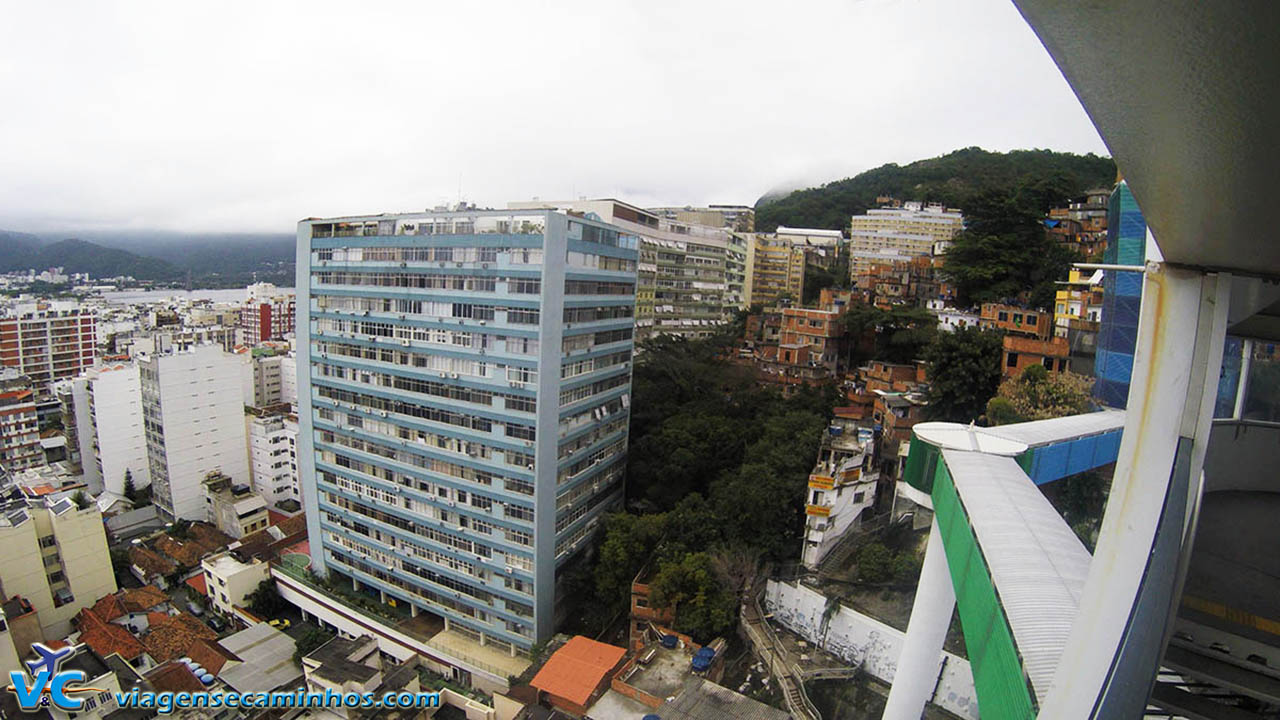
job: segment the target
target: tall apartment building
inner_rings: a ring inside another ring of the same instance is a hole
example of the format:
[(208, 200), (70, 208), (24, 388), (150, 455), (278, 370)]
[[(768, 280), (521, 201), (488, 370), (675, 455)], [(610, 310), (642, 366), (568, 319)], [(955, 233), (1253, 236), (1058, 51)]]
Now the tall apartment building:
[(686, 206), (682, 207), (664, 207), (650, 208), (649, 212), (673, 222), (723, 228), (740, 232), (754, 232), (754, 211), (753, 207), (738, 205), (722, 205), (712, 204), (705, 207)]
[(190, 349), (163, 354), (141, 353), (139, 357), (143, 414), (154, 500), (161, 517), (170, 521), (175, 519), (204, 520), (206, 515), (202, 483), (209, 472), (220, 471), (238, 482), (249, 483), (246, 440), (241, 389), (240, 360), (215, 345), (199, 345)]
[(246, 411), (245, 419), (247, 426), (250, 471), (254, 488), (266, 501), (270, 507), (289, 500), (301, 505), (302, 495), (299, 481), (297, 451), (298, 422), (295, 414), (278, 409), (253, 409)]
[(91, 309), (73, 301), (41, 301), (16, 305), (0, 321), (0, 365), (14, 369), (30, 378), (39, 404), (52, 401), (53, 383), (60, 379), (73, 378), (94, 365), (96, 354), (96, 317)]
[[(738, 269), (745, 260), (742, 243), (730, 244), (730, 233), (723, 229), (674, 221), (647, 210), (613, 199), (558, 202), (520, 202), (508, 204), (513, 209), (546, 208), (578, 213), (592, 213), (601, 220), (639, 238), (635, 329), (638, 341), (660, 334), (699, 338), (710, 336), (717, 326), (727, 321), (743, 302), (737, 281), (731, 284), (730, 275), (746, 274)], [(731, 274), (730, 263), (736, 266)]]
[(35, 392), (30, 379), (11, 368), (0, 368), (0, 471), (6, 470), (13, 472), (39, 466), (44, 464), (43, 452), (39, 442), (38, 415), (35, 400)]
[(852, 257), (850, 272), (855, 277), (867, 268), (859, 265), (858, 258), (870, 253), (894, 253), (907, 256), (944, 254), (955, 235), (963, 229), (963, 217), (961, 211), (947, 208), (937, 203), (927, 205), (917, 202), (906, 202), (899, 208), (881, 208), (868, 210), (866, 214), (852, 216), (850, 228), (850, 241)]
[(533, 210), (438, 212), (302, 221), (298, 230), (299, 350), (308, 360), (299, 364), (299, 455), (313, 569), (377, 592), (419, 615), (431, 613), (456, 635), (518, 655), (553, 634), (559, 569), (597, 531), (601, 514), (620, 503), (628, 428), (638, 240), (601, 221), (555, 211)]
[(62, 404), (63, 424), (69, 446), (74, 446), (86, 483), (93, 494), (107, 491), (120, 495), (124, 493), (125, 477), (127, 472), (137, 489), (150, 485), (150, 467), (145, 433), (139, 367), (133, 363), (111, 363), (87, 371), (79, 377), (58, 383), (56, 392)]
[(804, 273), (806, 262), (805, 248), (772, 234), (748, 233), (743, 235), (748, 247), (748, 260), (746, 272), (751, 287), (747, 300), (752, 305), (758, 304), (767, 306), (776, 305), (783, 296), (789, 297), (794, 302), (799, 303), (803, 297)]
[(6, 597), (19, 596), (27, 600), (37, 613), (45, 640), (61, 639), (72, 630), (71, 620), (82, 608), (93, 605), (99, 597), (116, 592), (117, 588), (110, 560), (102, 516), (95, 503), (89, 502), (83, 510), (65, 493), (29, 497), (0, 470), (0, 549), (0, 584)]
[[(238, 346), (233, 353), (241, 360), (241, 386), (244, 405), (251, 407), (266, 407), (280, 404), (285, 401), (283, 393), (289, 372), (296, 372), (296, 368), (290, 363), (285, 363), (285, 347), (271, 348)], [(296, 397), (296, 380), (292, 380), (295, 388), (293, 393)]]
[(239, 320), (241, 333), (240, 342), (249, 346), (253, 346), (265, 341), (282, 340), (288, 335), (294, 333), (296, 306), (294, 294), (282, 291), (271, 283), (257, 283), (247, 288), (247, 299), (239, 315)]

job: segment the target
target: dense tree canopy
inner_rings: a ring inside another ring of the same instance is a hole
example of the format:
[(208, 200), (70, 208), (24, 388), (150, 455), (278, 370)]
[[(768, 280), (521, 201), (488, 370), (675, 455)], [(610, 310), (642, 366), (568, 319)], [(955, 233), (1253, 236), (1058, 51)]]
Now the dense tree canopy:
[(907, 305), (894, 305), (887, 310), (855, 300), (846, 310), (841, 319), (850, 350), (849, 366), (853, 367), (867, 360), (873, 359), (899, 363), (908, 363), (920, 359), (925, 348), (932, 343), (937, 332), (937, 317), (926, 309)]
[(837, 393), (832, 387), (802, 388), (786, 399), (774, 389), (760, 385), (750, 371), (724, 361), (737, 329), (712, 340), (694, 341), (664, 337), (645, 343), (634, 368), (631, 436), (627, 474), (628, 512), (609, 514), (599, 538), (597, 558), (590, 575), (575, 574), (567, 579), (584, 601), (578, 619), (583, 630), (593, 632), (626, 609), (632, 580), (648, 563), (652, 573), (666, 575), (679, 610), (678, 628), (704, 640), (721, 631), (726, 606), (731, 611), (741, 584), (757, 561), (794, 557), (799, 552), (807, 477)]
[(967, 423), (981, 416), (990, 398), (997, 392), (1001, 380), (1002, 332), (967, 325), (950, 332), (939, 332), (936, 340), (925, 352), (929, 375), (928, 414), (933, 419)]
[(1072, 261), (1078, 258), (1046, 234), (1041, 220), (1044, 211), (1038, 205), (1044, 200), (1039, 192), (1015, 193), (1004, 190), (993, 190), (974, 197), (965, 209), (967, 228), (957, 236), (946, 256), (942, 272), (954, 283), (959, 303), (964, 307), (989, 302), (1016, 302), (1039, 308), (1053, 307), (1055, 281), (1066, 278)]

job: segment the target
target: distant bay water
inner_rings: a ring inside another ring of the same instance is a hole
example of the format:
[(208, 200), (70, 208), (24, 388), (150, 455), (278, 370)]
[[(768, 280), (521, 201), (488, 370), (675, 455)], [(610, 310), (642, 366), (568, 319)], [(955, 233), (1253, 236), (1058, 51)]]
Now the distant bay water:
[[(190, 300), (210, 300), (216, 302), (241, 302), (245, 300), (246, 294), (246, 288), (232, 288), (228, 289), (197, 289), (189, 291), (184, 290), (164, 289), (145, 291), (136, 290), (105, 292), (100, 295), (109, 302), (116, 303), (147, 302), (160, 302), (170, 298), (176, 298)], [(293, 288), (280, 288), (289, 292), (293, 292)]]

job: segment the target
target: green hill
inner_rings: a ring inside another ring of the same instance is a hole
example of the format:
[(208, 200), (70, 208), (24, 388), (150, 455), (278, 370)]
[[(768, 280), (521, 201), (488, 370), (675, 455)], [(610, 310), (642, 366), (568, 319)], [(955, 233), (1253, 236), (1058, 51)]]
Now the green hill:
[(129, 275), (141, 280), (168, 280), (177, 278), (181, 273), (167, 262), (117, 249), (107, 248), (81, 239), (68, 239), (44, 245), (34, 236), (0, 230), (0, 272), (63, 267), (67, 273), (89, 273), (96, 278)]
[(1006, 190), (1043, 212), (1094, 187), (1110, 187), (1116, 179), (1116, 167), (1112, 159), (1091, 154), (1081, 155), (1043, 150), (1017, 150), (1006, 153), (990, 152), (974, 147), (902, 166), (889, 164), (819, 187), (795, 191), (780, 198), (761, 197), (756, 206), (756, 229), (770, 232), (778, 226), (847, 229), (850, 217), (876, 207), (876, 196), (889, 195), (898, 199), (937, 202), (962, 209), (970, 197), (991, 190)]

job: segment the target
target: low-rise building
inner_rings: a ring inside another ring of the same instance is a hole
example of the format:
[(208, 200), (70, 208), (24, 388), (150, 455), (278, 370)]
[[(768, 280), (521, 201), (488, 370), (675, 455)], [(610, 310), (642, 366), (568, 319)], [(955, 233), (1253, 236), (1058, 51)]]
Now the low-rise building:
[(1053, 313), (1027, 309), (1021, 307), (996, 303), (986, 303), (981, 306), (979, 325), (984, 328), (1001, 330), (1007, 333), (1043, 339), (1053, 335)]
[(201, 563), (209, 600), (219, 612), (226, 616), (235, 616), (235, 606), (245, 607), (246, 598), (258, 588), (259, 584), (270, 577), (269, 564), (261, 559), (252, 557), (233, 549), (204, 558)]
[[(415, 663), (390, 664), (380, 653), (377, 641), (369, 634), (353, 638), (336, 637), (302, 658), (302, 667), (307, 693), (367, 693), (379, 698), (389, 692), (404, 692), (417, 693), (422, 689)], [(403, 715), (383, 714), (387, 711), (368, 708), (324, 708), (312, 711), (307, 717), (351, 720), (376, 717), (418, 717), (419, 710), (405, 710)]]
[(205, 492), (209, 519), (219, 530), (233, 538), (239, 538), (267, 527), (269, 523), (269, 517), (265, 500), (248, 484), (236, 484), (229, 476), (215, 471), (207, 476), (203, 484)]
[[(801, 308), (783, 308), (782, 313), (782, 328), (779, 346), (781, 351), (791, 357), (789, 352), (802, 348), (807, 348), (805, 360), (810, 364), (821, 365), (831, 372), (835, 372), (840, 355), (840, 346), (843, 335), (839, 312), (828, 310)], [(796, 357), (797, 363), (801, 359)]]
[(1070, 346), (1065, 338), (1055, 336), (1045, 339), (1012, 335), (1006, 335), (1003, 340), (1003, 353), (1002, 372), (1007, 377), (1019, 376), (1025, 368), (1034, 365), (1041, 365), (1051, 372), (1063, 372), (1070, 368)]

